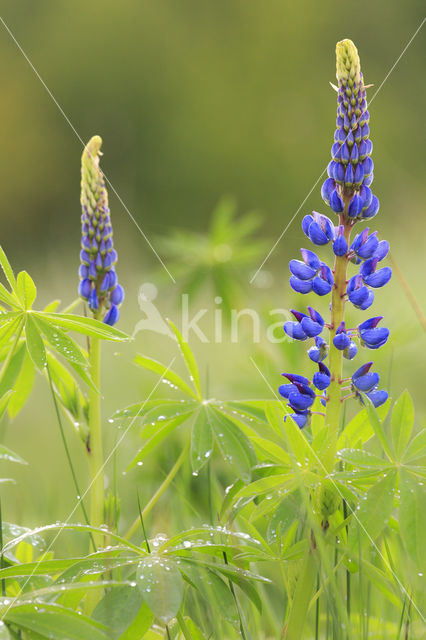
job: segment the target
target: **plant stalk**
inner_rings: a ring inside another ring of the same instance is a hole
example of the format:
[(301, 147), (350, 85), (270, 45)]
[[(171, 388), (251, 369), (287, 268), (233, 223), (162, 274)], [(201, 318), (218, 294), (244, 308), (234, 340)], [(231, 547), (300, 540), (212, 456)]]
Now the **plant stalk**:
[[(334, 266), (334, 286), (332, 291), (329, 354), (329, 367), (331, 375), (331, 382), (327, 390), (328, 399), (327, 401), (325, 423), (328, 429), (329, 445), (324, 464), (328, 472), (332, 472), (334, 466), (337, 442), (340, 423), (343, 352), (334, 346), (333, 339), (339, 326), (344, 319), (345, 299), (347, 280), (347, 269), (348, 261), (346, 256), (336, 256)], [(339, 224), (344, 226), (344, 235), (349, 246), (350, 235), (353, 224), (346, 215), (348, 204), (346, 201), (345, 210), (339, 217)]]
[[(92, 526), (99, 527), (104, 523), (104, 488), (103, 455), (100, 400), (102, 399), (96, 390), (91, 388), (89, 398), (89, 439), (87, 448), (90, 474), (91, 497), (90, 512), (90, 521)], [(92, 336), (90, 343), (89, 359), (91, 375), (96, 389), (100, 389), (100, 363), (101, 357), (100, 340)], [(95, 541), (97, 547), (103, 546), (104, 538), (102, 534), (94, 533)]]

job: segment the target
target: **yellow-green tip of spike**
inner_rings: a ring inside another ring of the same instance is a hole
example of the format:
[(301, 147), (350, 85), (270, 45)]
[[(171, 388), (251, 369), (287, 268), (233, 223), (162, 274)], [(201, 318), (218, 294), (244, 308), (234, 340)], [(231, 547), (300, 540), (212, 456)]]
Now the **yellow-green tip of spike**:
[(102, 144), (102, 138), (98, 135), (94, 135), (89, 141), (85, 147), (82, 156), (82, 162), (84, 163), (85, 161), (90, 159), (92, 162), (97, 160)]
[(347, 83), (359, 85), (361, 76), (360, 75), (360, 61), (357, 48), (350, 39), (345, 39), (338, 42), (336, 46), (336, 76), (339, 83)]

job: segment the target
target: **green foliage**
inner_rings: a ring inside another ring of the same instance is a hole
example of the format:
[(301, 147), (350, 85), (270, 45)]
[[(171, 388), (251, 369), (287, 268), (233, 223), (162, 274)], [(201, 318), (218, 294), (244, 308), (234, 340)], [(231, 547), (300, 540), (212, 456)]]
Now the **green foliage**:
[(264, 255), (267, 248), (266, 240), (256, 237), (261, 221), (259, 214), (253, 211), (237, 218), (237, 203), (231, 198), (225, 198), (219, 202), (213, 213), (208, 231), (204, 234), (199, 232), (175, 230), (167, 237), (158, 238), (158, 244), (164, 255), (168, 256), (171, 271), (178, 276), (179, 286), (182, 292), (191, 296), (191, 301), (210, 285), (214, 295), (222, 298), (222, 305), (228, 319), (232, 308), (236, 308), (237, 303), (247, 285), (247, 270)]

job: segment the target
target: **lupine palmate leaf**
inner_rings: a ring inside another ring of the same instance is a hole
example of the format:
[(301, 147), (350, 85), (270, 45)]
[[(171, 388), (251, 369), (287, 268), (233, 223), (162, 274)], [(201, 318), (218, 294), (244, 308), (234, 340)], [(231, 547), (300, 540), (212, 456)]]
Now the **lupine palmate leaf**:
[(367, 492), (365, 498), (361, 502), (358, 509), (353, 512), (351, 526), (349, 532), (349, 543), (352, 549), (358, 549), (358, 541), (360, 536), (361, 545), (372, 545), (386, 527), (393, 510), (396, 476), (395, 470), (391, 470), (386, 473), (381, 480), (377, 481)]
[(417, 460), (421, 458), (426, 457), (426, 429), (422, 429), (411, 441), (408, 445), (403, 457), (404, 461), (405, 462)]
[(74, 340), (73, 340), (61, 330), (45, 320), (41, 315), (36, 315), (34, 319), (36, 324), (46, 340), (56, 351), (69, 361), (83, 366), (87, 366), (87, 360), (81, 349)]
[(409, 392), (406, 389), (397, 400), (392, 410), (391, 425), (393, 447), (396, 459), (400, 460), (408, 444), (414, 424), (414, 406)]
[(17, 288), (21, 302), (26, 310), (30, 310), (36, 298), (37, 290), (33, 280), (29, 274), (25, 271), (18, 272), (17, 281)]
[(27, 349), (25, 347), (25, 355), (20, 370), (13, 388), (13, 394), (8, 405), (8, 413), (11, 418), (14, 418), (18, 414), (25, 404), (33, 388), (35, 376), (35, 369), (34, 364), (28, 353)]
[(13, 292), (16, 294), (18, 293), (17, 286), (13, 270), (10, 264), (2, 247), (0, 247), (0, 264), (2, 268), (8, 282)]
[(426, 570), (426, 553), (424, 540), (424, 536), (426, 528), (426, 514), (425, 507), (426, 493), (424, 483), (419, 481), (416, 477), (405, 470), (401, 469), (399, 478), (400, 498), (400, 507), (399, 511), (401, 535), (405, 546), (409, 555), (415, 564), (419, 573), (424, 573)]
[(214, 444), (212, 428), (211, 428), (208, 414), (204, 406), (200, 410), (196, 416), (193, 423), (191, 434), (191, 464), (194, 473), (198, 473), (208, 461), (212, 453)]
[(97, 337), (102, 339), (121, 342), (129, 340), (129, 336), (123, 332), (113, 327), (95, 319), (71, 314), (57, 313), (48, 313), (42, 314), (38, 312), (34, 312), (35, 316), (42, 316), (45, 320), (50, 321), (54, 325), (88, 336)]
[(389, 462), (367, 451), (360, 449), (343, 449), (338, 452), (339, 458), (355, 467), (374, 469), (379, 473), (384, 469), (389, 467)]
[(140, 607), (136, 615), (133, 620), (121, 636), (120, 634), (119, 640), (140, 640), (141, 637), (145, 638), (145, 634), (151, 627), (154, 617), (145, 600)]
[(251, 477), (251, 470), (257, 461), (253, 448), (246, 436), (240, 431), (226, 415), (216, 408), (210, 409), (209, 407), (210, 422), (215, 438), (224, 458), (231, 466), (237, 475), (245, 482), (249, 482)]
[(135, 364), (141, 367), (159, 374), (169, 384), (178, 388), (186, 394), (193, 397), (197, 397), (192, 389), (173, 371), (169, 368), (154, 360), (138, 353), (134, 359)]
[(27, 462), (20, 456), (5, 446), (4, 445), (0, 445), (0, 460), (5, 461), (18, 463), (23, 464), (27, 464)]
[(212, 606), (216, 613), (233, 625), (237, 627), (239, 619), (235, 601), (229, 588), (222, 578), (218, 576), (216, 572), (200, 564), (195, 564), (184, 559), (181, 560), (182, 568), (182, 572), (185, 578), (207, 601)]
[(189, 418), (192, 414), (192, 412), (188, 413), (183, 413), (169, 420), (165, 420), (157, 422), (158, 428), (154, 434), (147, 441), (139, 451), (127, 468), (127, 472), (129, 470), (139, 463), (140, 463), (159, 446), (168, 435), (177, 427)]
[(30, 314), (26, 314), (25, 329), (26, 341), (29, 354), (34, 364), (38, 369), (42, 370), (46, 367), (47, 359), (45, 347), (39, 330), (34, 320)]
[[(64, 640), (64, 630), (66, 630), (66, 640), (108, 640), (108, 630), (105, 626), (78, 612), (61, 606), (57, 604), (44, 602), (42, 606), (35, 604), (24, 604), (12, 607), (7, 612), (5, 618), (7, 622), (16, 624), (20, 628), (30, 632), (34, 632), (45, 638), (49, 638), (53, 640)], [(0, 601), (0, 614), (5, 610)]]
[(183, 584), (181, 574), (173, 559), (163, 556), (152, 555), (142, 560), (138, 566), (136, 575), (137, 585), (144, 599), (154, 615), (167, 624), (171, 619), (175, 617), (179, 610), (183, 599)]
[(198, 398), (201, 399), (201, 388), (199, 374), (197, 365), (193, 354), (188, 344), (184, 340), (181, 334), (177, 328), (171, 320), (168, 320), (169, 324), (171, 327), (175, 335), (177, 340), (183, 357), (189, 373), (191, 381), (194, 387)]

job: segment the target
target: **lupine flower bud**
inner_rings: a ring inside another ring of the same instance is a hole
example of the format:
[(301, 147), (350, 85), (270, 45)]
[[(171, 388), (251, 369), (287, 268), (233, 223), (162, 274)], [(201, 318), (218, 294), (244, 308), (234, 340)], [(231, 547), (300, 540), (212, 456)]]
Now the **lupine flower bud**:
[(118, 321), (119, 315), (118, 307), (124, 299), (124, 289), (118, 284), (115, 269), (117, 254), (113, 247), (113, 237), (108, 200), (108, 196), (103, 175), (99, 165), (100, 150), (102, 142), (100, 136), (93, 136), (82, 153), (81, 180), (81, 228), (82, 232), (79, 277), (80, 275), (79, 295), (88, 302), (89, 307), (95, 317), (99, 317), (105, 312), (103, 319), (106, 324), (113, 325)]

